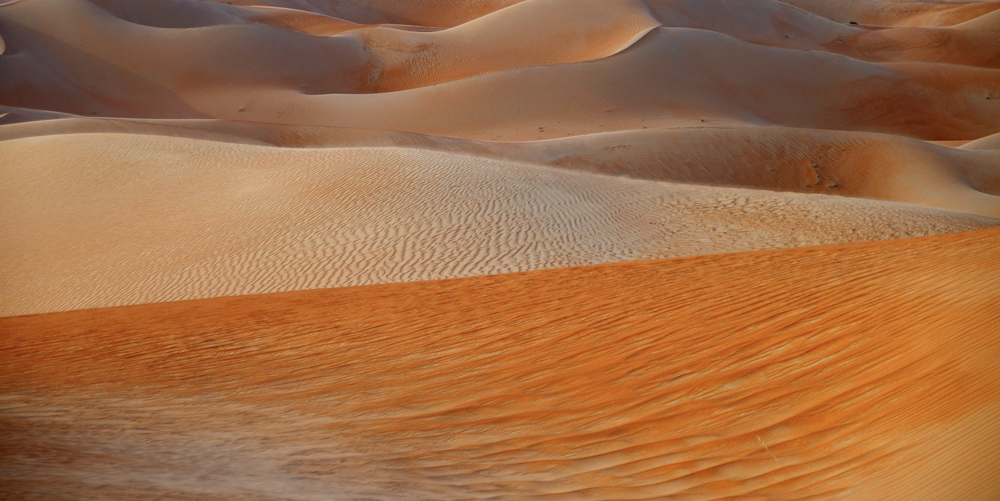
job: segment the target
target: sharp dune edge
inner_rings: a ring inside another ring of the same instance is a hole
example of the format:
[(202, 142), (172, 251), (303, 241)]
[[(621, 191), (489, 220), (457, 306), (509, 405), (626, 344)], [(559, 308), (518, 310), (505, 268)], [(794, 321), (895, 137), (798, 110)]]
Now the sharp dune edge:
[(1000, 90), (1000, 1), (747, 0), (0, 0), (0, 499), (329, 499), (778, 500), (807, 499), (992, 500), (1000, 498)]

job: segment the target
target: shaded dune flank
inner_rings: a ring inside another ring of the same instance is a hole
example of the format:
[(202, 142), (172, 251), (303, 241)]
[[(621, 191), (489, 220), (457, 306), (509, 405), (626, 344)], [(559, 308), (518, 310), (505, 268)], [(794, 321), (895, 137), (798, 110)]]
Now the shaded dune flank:
[[(129, 23), (84, 0), (35, 0), (3, 6), (1, 26), (14, 57), (5, 58), (0, 97), (4, 104), (84, 115), (205, 118), (383, 129), (472, 138), (535, 139), (526, 133), (542, 128), (562, 135), (639, 128), (648, 120), (714, 118), (802, 127), (885, 132), (932, 140), (972, 140), (1000, 129), (1000, 70), (994, 69), (995, 13), (948, 28), (957, 46), (934, 49), (919, 34), (895, 35), (831, 22), (777, 2), (754, 2), (748, 7), (721, 0), (688, 15), (695, 7), (674, 2), (533, 0), (505, 8), (452, 28), (427, 32), (365, 25), (333, 36), (313, 36), (258, 23), (218, 24), (190, 29), (172, 29)], [(815, 40), (799, 44), (795, 22), (816, 25), (805, 29)], [(847, 55), (878, 61), (916, 61), (920, 64), (874, 64)], [(409, 91), (370, 95), (364, 93), (404, 89)], [(824, 46), (848, 56), (825, 53)], [(186, 1), (188, 9), (207, 9)]]
[(213, 299), (0, 319), (0, 384), (6, 390), (0, 416), (10, 433), (2, 435), (5, 490), (24, 499), (72, 499), (154, 493), (174, 499), (328, 499), (332, 491), (347, 499), (529, 499), (994, 499), (1000, 492), (996, 451), (1000, 443), (1000, 338), (995, 327), (1000, 319), (1000, 230), (990, 229), (927, 238), (618, 264), (441, 281)]
[(919, 1), (911, 2), (892, 0), (888, 1), (874, 0), (838, 1), (831, 2), (823, 0), (784, 0), (787, 4), (796, 6), (839, 23), (856, 23), (879, 26), (923, 26), (940, 27), (951, 26), (983, 16), (1000, 9), (1000, 2), (992, 1), (950, 2), (925, 2)]

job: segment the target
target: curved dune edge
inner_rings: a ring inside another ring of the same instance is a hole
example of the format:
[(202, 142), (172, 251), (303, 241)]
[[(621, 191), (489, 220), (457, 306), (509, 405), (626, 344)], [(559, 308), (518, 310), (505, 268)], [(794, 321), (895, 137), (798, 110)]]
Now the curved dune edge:
[[(290, 88), (309, 94), (389, 92), (432, 85), (522, 67), (570, 63), (605, 58), (627, 48), (659, 24), (641, 0), (536, 0), (513, 5), (446, 30), (415, 30), (404, 27), (362, 25), (302, 11), (295, 20), (281, 20), (289, 16), (287, 8), (262, 19), (259, 9), (244, 13), (246, 22), (201, 26), (185, 31), (128, 22), (85, 0), (37, 0), (18, 9), (0, 11), (6, 29), (30, 50), (31, 58), (16, 62), (10, 69), (28, 77), (0, 87), (3, 99), (39, 108), (78, 112), (83, 106), (95, 106), (99, 114), (161, 116), (166, 112), (134, 98), (141, 92), (173, 94), (176, 101), (191, 101), (205, 89), (225, 87), (240, 94), (252, 93), (252, 88)], [(317, 37), (309, 27), (329, 25), (330, 36)], [(45, 87), (60, 88), (56, 95), (31, 96)], [(51, 68), (53, 59), (61, 69)]]
[[(875, 200), (678, 184), (614, 177), (513, 161), (401, 147), (367, 147), (294, 149), (164, 136), (80, 133), (10, 139), (0, 142), (0, 156), (18, 160), (0, 164), (0, 242), (0, 316), (234, 295), (484, 275), (622, 261), (921, 236), (996, 226), (1000, 221), (969, 214)], [(948, 184), (930, 185), (947, 195)]]
[[(415, 148), (649, 180), (853, 197), (908, 203), (1000, 219), (1000, 156), (992, 151), (996, 135), (951, 148), (891, 135), (743, 125), (724, 126), (703, 124), (681, 128), (650, 128), (602, 133), (547, 140), (513, 142), (475, 141), (387, 131), (208, 120), (132, 120), (67, 117), (14, 108), (0, 108), (12, 112), (9, 125), (0, 129), (0, 142), (29, 137), (49, 137), (56, 145), (60, 134), (103, 133), (163, 136), (293, 148), (394, 147)], [(145, 148), (138, 139), (135, 148)]]
[(296, 0), (210, 0), (213, 2), (231, 4), (239, 6), (264, 6), (292, 8), (333, 17), (337, 17), (360, 24), (384, 23), (405, 25), (447, 28), (460, 25), (520, 3), (526, 0), (475, 0), (471, 2), (448, 0), (413, 0), (405, 2), (394, 0), (338, 0), (323, 2)]
[(965, 143), (958, 148), (969, 150), (1000, 150), (1000, 133), (981, 138), (977, 140)]
[[(547, 138), (637, 128), (652, 120), (727, 120), (794, 127), (880, 132), (938, 141), (970, 141), (1000, 131), (1000, 99), (992, 99), (1000, 80), (995, 8), (945, 28), (852, 26), (832, 21), (773, 0), (759, 0), (743, 5), (725, 0), (705, 4), (676, 0), (478, 2), (463, 12), (483, 14), (442, 30), (402, 29), (366, 26), (324, 38), (241, 19), (230, 5), (183, 2), (191, 17), (234, 16), (237, 21), (182, 30), (131, 23), (85, 0), (36, 0), (0, 9), (5, 41), (21, 50), (17, 57), (0, 60), (0, 103), (83, 115), (159, 118), (206, 118), (391, 130), (476, 139), (532, 140), (540, 129)], [(956, 4), (836, 2), (863, 8), (899, 6), (904, 12), (951, 10)], [(317, 17), (334, 15), (306, 1), (264, 2)], [(457, 2), (405, 2), (404, 10), (455, 8)]]
[(995, 362), (1000, 355), (1000, 228), (926, 238), (630, 263), (441, 281), (224, 298), (0, 319), (0, 418), (11, 432), (0, 435), (3, 494), (21, 499), (63, 499), (100, 496), (167, 496), (173, 499), (325, 499), (334, 491), (347, 498), (432, 499), (732, 499), (994, 499), (1000, 492), (1000, 369)]
[(1000, 500), (1000, 239), (1000, 112), (1000, 1), (852, 0), (0, 0), (0, 499), (350, 500), (856, 500)]
[(912, 26), (919, 25), (939, 27), (955, 25), (990, 13), (1000, 8), (1000, 2), (992, 1), (948, 2), (860, 0), (830, 2), (825, 0), (782, 0), (786, 3), (838, 22), (845, 23), (854, 22), (867, 25), (892, 26)]

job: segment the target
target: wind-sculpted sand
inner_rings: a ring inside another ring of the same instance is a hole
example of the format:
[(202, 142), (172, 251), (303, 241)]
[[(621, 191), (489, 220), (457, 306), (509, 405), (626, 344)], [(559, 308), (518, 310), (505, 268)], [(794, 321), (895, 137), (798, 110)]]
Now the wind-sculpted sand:
[(0, 319), (0, 383), (6, 391), (1, 407), (4, 491), (20, 499), (91, 499), (151, 497), (174, 499), (806, 499), (990, 500), (999, 495), (1000, 341), (1000, 228), (927, 238), (572, 268), (452, 280), (201, 300)]
[(1000, 1), (792, 0), (0, 0), (0, 499), (862, 499), (993, 500), (1000, 496), (1000, 378), (995, 361), (1000, 352)]
[(292, 149), (134, 134), (71, 134), (0, 141), (0, 156), (23, 159), (0, 167), (3, 220), (0, 254), (0, 316), (231, 295), (469, 276), (630, 260), (916, 236), (994, 226), (995, 219), (871, 200), (671, 184), (634, 180), (424, 150), (393, 148)]

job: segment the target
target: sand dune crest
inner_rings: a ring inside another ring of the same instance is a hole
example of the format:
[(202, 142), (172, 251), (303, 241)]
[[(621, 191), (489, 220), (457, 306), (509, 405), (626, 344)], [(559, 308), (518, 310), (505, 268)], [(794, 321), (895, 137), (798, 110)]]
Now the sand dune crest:
[(1000, 2), (993, 1), (971, 2), (948, 2), (857, 0), (841, 1), (809, 0), (782, 0), (783, 2), (817, 14), (840, 23), (857, 23), (865, 25), (888, 26), (951, 26), (990, 13), (1000, 8)]
[(876, 201), (666, 184), (593, 175), (548, 167), (436, 152), (394, 148), (289, 149), (158, 136), (80, 133), (0, 141), (0, 155), (21, 160), (0, 166), (3, 179), (0, 262), (2, 316), (242, 294), (480, 275), (628, 260), (915, 236), (990, 227), (997, 220)]

